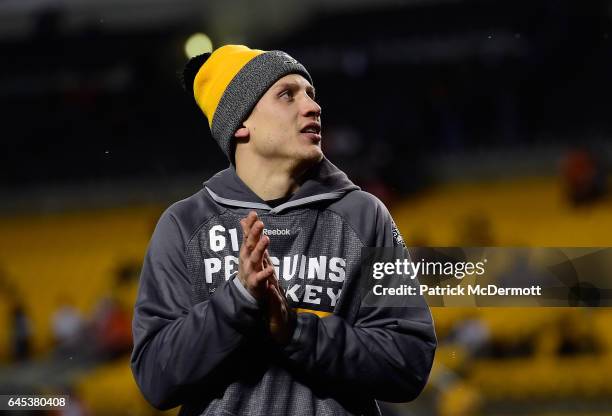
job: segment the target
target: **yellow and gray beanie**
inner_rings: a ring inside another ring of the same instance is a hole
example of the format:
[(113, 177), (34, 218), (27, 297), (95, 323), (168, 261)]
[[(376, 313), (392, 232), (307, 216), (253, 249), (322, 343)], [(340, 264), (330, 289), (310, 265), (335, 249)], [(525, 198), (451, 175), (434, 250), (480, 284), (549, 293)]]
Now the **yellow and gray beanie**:
[(225, 45), (212, 52), (192, 58), (187, 64), (183, 73), (183, 80), (186, 91), (192, 91), (195, 101), (206, 117), (213, 137), (231, 162), (234, 163), (234, 134), (241, 126), (263, 94), (279, 79), (286, 75), (294, 73), (302, 75), (312, 84), (312, 80), (305, 67), (283, 51), (267, 51), (252, 49), (242, 45)]

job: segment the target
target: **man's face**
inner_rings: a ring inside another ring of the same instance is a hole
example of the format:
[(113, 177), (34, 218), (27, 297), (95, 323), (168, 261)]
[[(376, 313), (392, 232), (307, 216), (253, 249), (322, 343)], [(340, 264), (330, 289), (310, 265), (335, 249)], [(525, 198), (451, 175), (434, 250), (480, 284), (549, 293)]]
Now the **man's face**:
[(256, 105), (247, 120), (243, 123), (249, 133), (249, 146), (251, 151), (264, 158), (300, 163), (315, 163), (321, 160), (323, 156), (321, 148), (321, 126), (320, 122), (321, 108), (314, 100), (315, 96), (314, 88), (303, 76), (296, 74), (290, 74), (281, 78), (269, 88)]

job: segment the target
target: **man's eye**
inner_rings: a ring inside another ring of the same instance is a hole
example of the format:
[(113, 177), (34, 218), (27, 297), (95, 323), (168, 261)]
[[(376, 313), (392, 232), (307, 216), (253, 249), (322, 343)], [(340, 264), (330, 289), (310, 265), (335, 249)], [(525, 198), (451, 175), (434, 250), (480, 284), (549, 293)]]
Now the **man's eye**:
[(282, 97), (293, 98), (293, 92), (289, 90), (285, 90), (279, 95)]

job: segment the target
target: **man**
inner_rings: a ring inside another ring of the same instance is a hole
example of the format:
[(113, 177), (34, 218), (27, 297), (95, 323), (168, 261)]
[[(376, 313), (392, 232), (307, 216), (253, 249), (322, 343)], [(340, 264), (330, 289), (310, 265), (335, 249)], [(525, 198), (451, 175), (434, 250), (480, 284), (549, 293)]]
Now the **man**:
[(389, 308), (364, 306), (359, 296), (361, 247), (392, 247), (404, 244), (385, 206), (373, 196), (362, 191), (322, 155), (321, 146), (321, 109), (315, 100), (311, 77), (304, 67), (284, 52), (266, 52), (236, 45), (228, 45), (189, 61), (184, 74), (185, 84), (208, 119), (212, 134), (232, 164), (209, 179), (198, 193), (167, 208), (158, 223), (144, 261), (133, 324), (135, 344), (131, 364), (137, 382), (148, 402), (163, 410), (182, 404), (181, 415), (319, 415), (380, 414), (375, 399), (400, 402), (414, 399), (424, 387), (431, 368), (436, 342), (428, 306), (417, 308)]

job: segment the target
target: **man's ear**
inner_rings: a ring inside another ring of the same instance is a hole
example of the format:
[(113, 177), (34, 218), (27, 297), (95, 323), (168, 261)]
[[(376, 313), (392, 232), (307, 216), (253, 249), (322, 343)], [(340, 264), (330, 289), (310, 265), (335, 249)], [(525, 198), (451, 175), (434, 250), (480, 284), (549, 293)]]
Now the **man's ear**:
[(249, 138), (250, 134), (249, 129), (243, 125), (234, 133), (234, 137), (238, 139), (244, 139)]

